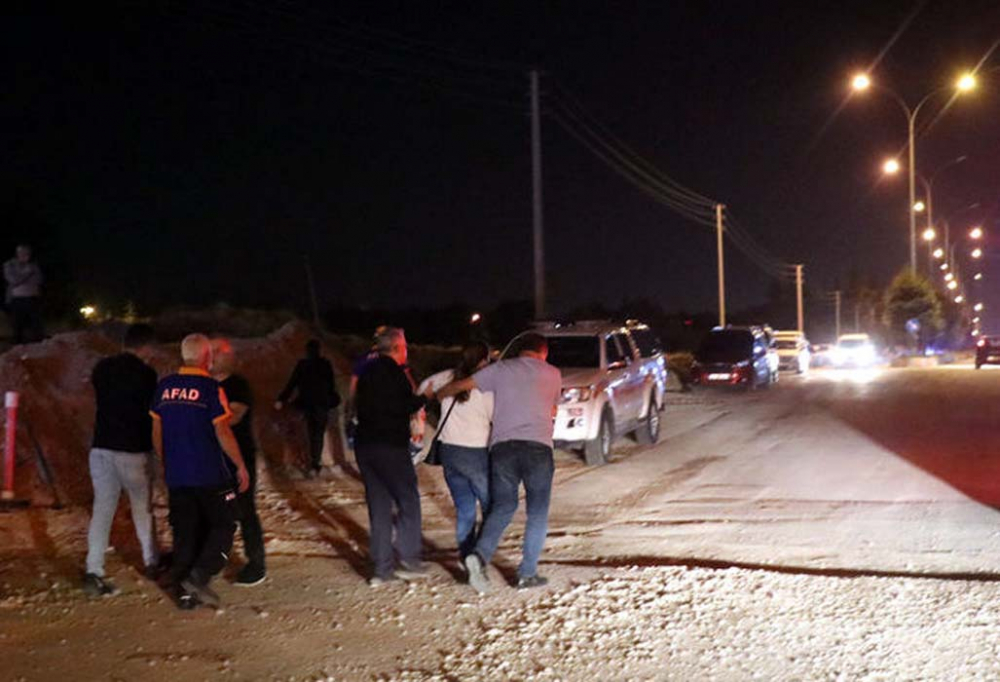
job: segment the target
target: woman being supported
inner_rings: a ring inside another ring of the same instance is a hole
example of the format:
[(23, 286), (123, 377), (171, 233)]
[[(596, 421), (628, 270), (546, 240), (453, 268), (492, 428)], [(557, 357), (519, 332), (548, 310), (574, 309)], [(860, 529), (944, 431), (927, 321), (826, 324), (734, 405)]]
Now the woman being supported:
[[(458, 548), (462, 559), (474, 549), (478, 538), (477, 515), (477, 501), (483, 518), (489, 509), (489, 474), (488, 447), (493, 409), (493, 394), (475, 389), (441, 401), (441, 420), (447, 418), (440, 432), (440, 455), (446, 481), (456, 509), (456, 536)], [(489, 349), (486, 344), (477, 342), (464, 346), (459, 364), (455, 369), (438, 373), (425, 380), (419, 389), (420, 393), (438, 389), (454, 380), (469, 377), (488, 363)]]

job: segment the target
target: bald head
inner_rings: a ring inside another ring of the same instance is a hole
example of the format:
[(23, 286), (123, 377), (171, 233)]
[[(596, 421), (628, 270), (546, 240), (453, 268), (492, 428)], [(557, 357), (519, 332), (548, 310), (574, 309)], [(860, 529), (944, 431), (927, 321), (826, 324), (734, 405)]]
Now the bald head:
[(197, 334), (191, 334), (184, 338), (181, 344), (181, 353), (183, 362), (185, 366), (196, 367), (208, 371), (212, 364), (212, 347), (211, 342), (206, 335), (195, 333)]

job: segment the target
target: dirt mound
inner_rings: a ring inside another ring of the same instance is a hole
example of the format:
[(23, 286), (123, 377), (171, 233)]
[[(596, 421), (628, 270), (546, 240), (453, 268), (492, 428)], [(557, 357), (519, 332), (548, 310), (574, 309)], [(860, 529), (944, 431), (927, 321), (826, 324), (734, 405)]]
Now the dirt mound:
[[(58, 492), (64, 504), (89, 505), (93, 496), (88, 469), (88, 453), (91, 442), (94, 413), (94, 397), (90, 382), (91, 370), (100, 358), (119, 352), (119, 343), (99, 333), (87, 331), (59, 335), (41, 343), (15, 347), (0, 357), (0, 390), (21, 392), (18, 435), (17, 496), (41, 505), (53, 502), (53, 495), (43, 483), (37, 469), (36, 444), (49, 462)], [(255, 429), (258, 443), (269, 465), (283, 466), (297, 461), (305, 450), (304, 433), (293, 411), (275, 412), (272, 405), (313, 333), (305, 323), (294, 321), (263, 338), (232, 340), (240, 365), (239, 371), (247, 377), (253, 389), (255, 402)], [(174, 371), (179, 363), (179, 344), (159, 345), (152, 364), (161, 376)], [(333, 362), (342, 396), (346, 394), (351, 362), (328, 344), (323, 352)], [(336, 451), (340, 439), (334, 438)]]

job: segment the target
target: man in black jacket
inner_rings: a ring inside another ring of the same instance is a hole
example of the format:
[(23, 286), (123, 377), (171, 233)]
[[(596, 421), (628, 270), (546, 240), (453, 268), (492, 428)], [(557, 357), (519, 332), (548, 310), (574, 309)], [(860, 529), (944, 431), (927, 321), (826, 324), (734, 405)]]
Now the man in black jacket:
[(308, 477), (315, 477), (320, 471), (324, 439), (330, 412), (340, 404), (341, 399), (336, 389), (333, 369), (329, 361), (320, 355), (320, 344), (318, 340), (313, 339), (306, 343), (306, 358), (299, 360), (287, 384), (279, 395), (275, 404), (275, 409), (281, 410), (293, 392), (297, 393), (293, 404), (303, 412), (306, 423), (309, 447), (309, 467), (306, 472)]
[(139, 324), (130, 326), (124, 337), (124, 352), (98, 361), (91, 378), (96, 398), (96, 418), (89, 463), (94, 492), (93, 511), (88, 533), (88, 550), (83, 591), (92, 596), (112, 595), (118, 591), (105, 577), (105, 558), (112, 524), (122, 489), (128, 493), (134, 526), (141, 545), (147, 576), (154, 577), (159, 558), (152, 506), (152, 487), (156, 465), (151, 437), (151, 419), (148, 412), (157, 384), (157, 373), (145, 362), (154, 341), (153, 331), (148, 325)]
[[(402, 329), (386, 328), (376, 338), (376, 346), (379, 356), (367, 364), (358, 379), (356, 401), (358, 424), (356, 438), (356, 458), (364, 480), (370, 525), (370, 553), (374, 568), (374, 575), (369, 582), (374, 587), (396, 578), (408, 580), (423, 577), (426, 570), (421, 562), (421, 509), (416, 475), (408, 449), (410, 438), (410, 416), (424, 406), (426, 398), (414, 394), (412, 385), (404, 370), (407, 360), (407, 343)], [(393, 507), (397, 509), (396, 526), (400, 565), (395, 567), (393, 557)]]

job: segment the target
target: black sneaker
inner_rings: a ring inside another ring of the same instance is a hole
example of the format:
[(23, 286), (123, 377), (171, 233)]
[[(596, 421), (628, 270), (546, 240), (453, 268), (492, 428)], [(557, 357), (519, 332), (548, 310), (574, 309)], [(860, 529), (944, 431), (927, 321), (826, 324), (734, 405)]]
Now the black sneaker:
[(519, 578), (516, 587), (518, 589), (527, 589), (544, 586), (548, 584), (548, 579), (544, 577), (536, 575), (531, 576), (524, 576)]
[(465, 557), (463, 562), (468, 573), (468, 583), (480, 594), (486, 594), (490, 592), (492, 588), (488, 576), (486, 572), (486, 568), (481, 558), (477, 554), (473, 553)]
[(177, 591), (176, 600), (177, 605), (180, 610), (193, 610), (199, 605), (200, 601), (196, 595), (181, 588)]
[(181, 581), (181, 587), (185, 592), (194, 594), (201, 602), (217, 608), (221, 601), (218, 595), (208, 585), (208, 580), (203, 580), (194, 570), (187, 578)]
[(118, 588), (109, 581), (100, 576), (90, 573), (86, 573), (83, 580), (83, 590), (88, 596), (95, 597), (112, 596), (119, 593)]
[(400, 562), (400, 566), (393, 572), (397, 577), (405, 581), (413, 581), (426, 579), (430, 577), (429, 568), (424, 562)]
[(236, 585), (244, 587), (248, 587), (260, 584), (266, 580), (266, 572), (264, 568), (257, 567), (247, 563), (239, 572), (235, 580)]

